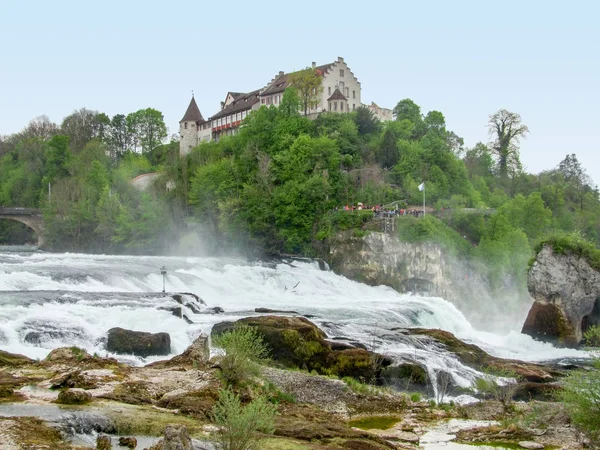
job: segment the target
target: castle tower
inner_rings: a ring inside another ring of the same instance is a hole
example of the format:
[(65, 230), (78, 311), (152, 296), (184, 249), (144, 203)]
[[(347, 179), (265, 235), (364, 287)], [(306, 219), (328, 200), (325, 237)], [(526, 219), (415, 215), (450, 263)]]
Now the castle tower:
[(188, 107), (183, 117), (179, 123), (180, 125), (180, 155), (184, 155), (190, 152), (190, 150), (198, 145), (198, 134), (199, 126), (205, 122), (196, 103), (193, 95)]

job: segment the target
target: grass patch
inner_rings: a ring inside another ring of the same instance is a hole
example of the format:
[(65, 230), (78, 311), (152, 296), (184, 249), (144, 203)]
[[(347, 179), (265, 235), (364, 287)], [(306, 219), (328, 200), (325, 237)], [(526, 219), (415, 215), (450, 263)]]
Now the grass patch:
[[(585, 259), (592, 268), (600, 271), (600, 250), (595, 245), (588, 241), (580, 235), (575, 233), (569, 234), (559, 234), (553, 235), (543, 240), (536, 246), (535, 251), (536, 256), (540, 252), (544, 245), (548, 245), (552, 247), (554, 253), (564, 255), (575, 255)], [(530, 266), (532, 265), (535, 259), (530, 261)]]
[(370, 416), (352, 420), (348, 424), (349, 426), (365, 430), (374, 429), (378, 429), (383, 430), (391, 428), (402, 419), (397, 416)]

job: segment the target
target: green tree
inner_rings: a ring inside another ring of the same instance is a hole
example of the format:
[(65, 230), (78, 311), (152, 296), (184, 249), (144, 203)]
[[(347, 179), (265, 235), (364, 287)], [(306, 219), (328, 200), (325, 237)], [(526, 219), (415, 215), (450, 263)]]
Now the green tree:
[(136, 148), (140, 148), (142, 153), (148, 153), (163, 142), (167, 136), (167, 129), (164, 121), (163, 114), (159, 111), (152, 108), (145, 108), (137, 111), (128, 115), (126, 119), (127, 128), (131, 133), (133, 137), (133, 141)]
[(519, 149), (518, 145), (521, 139), (525, 137), (529, 132), (528, 126), (521, 124), (521, 115), (502, 109), (489, 117), (488, 128), (490, 136), (494, 138), (492, 145), (492, 149), (498, 158), (498, 171), (501, 177), (507, 177), (509, 173), (509, 168), (518, 166), (520, 164), (519, 159)]
[(289, 84), (297, 90), (301, 105), (304, 111), (304, 115), (307, 115), (310, 109), (316, 108), (321, 98), (323, 92), (322, 77), (316, 69), (312, 68), (306, 68), (306, 69), (293, 73), (289, 75)]
[(106, 139), (112, 158), (115, 159), (120, 158), (123, 154), (132, 149), (133, 140), (132, 131), (128, 125), (126, 116), (122, 114), (118, 114), (113, 116), (110, 122)]
[(89, 141), (94, 138), (104, 139), (107, 127), (110, 121), (106, 114), (84, 108), (81, 108), (63, 119), (61, 126), (61, 133), (69, 137), (70, 146), (73, 152), (77, 153), (82, 150)]
[(371, 133), (375, 133), (379, 131), (381, 127), (381, 123), (374, 114), (368, 107), (362, 105), (357, 108), (353, 114), (353, 118), (358, 128), (359, 135), (366, 135)]
[(408, 120), (414, 124), (418, 124), (422, 122), (422, 118), (421, 114), (420, 107), (414, 103), (411, 99), (405, 99), (398, 102), (393, 111), (396, 121)]
[(45, 171), (45, 181), (51, 183), (58, 179), (66, 177), (69, 175), (69, 170), (72, 158), (72, 155), (69, 148), (69, 136), (57, 135), (50, 139), (46, 156)]

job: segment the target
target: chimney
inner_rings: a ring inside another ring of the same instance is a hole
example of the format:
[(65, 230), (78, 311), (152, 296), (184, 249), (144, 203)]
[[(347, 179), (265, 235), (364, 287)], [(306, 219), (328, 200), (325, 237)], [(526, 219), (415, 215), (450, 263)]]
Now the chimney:
[(312, 63), (312, 67), (313, 69), (316, 68), (316, 62), (313, 61)]
[(338, 56), (338, 58), (337, 62), (342, 63), (344, 62), (344, 58)]

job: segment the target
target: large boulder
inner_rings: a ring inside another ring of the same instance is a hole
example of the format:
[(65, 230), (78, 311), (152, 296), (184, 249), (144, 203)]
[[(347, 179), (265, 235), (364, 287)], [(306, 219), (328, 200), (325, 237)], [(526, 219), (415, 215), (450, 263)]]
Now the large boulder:
[(171, 352), (170, 337), (168, 333), (153, 333), (133, 331), (120, 328), (113, 328), (108, 331), (108, 337), (106, 347), (108, 351), (120, 354), (131, 354), (142, 357), (146, 357), (156, 355), (167, 355)]
[(528, 275), (528, 289), (535, 302), (532, 306), (523, 327), (522, 332), (540, 340), (551, 342), (559, 346), (576, 347), (582, 341), (583, 333), (588, 326), (600, 324), (600, 271), (591, 265), (588, 259), (572, 251), (562, 249), (561, 253), (555, 252), (551, 245), (545, 244), (537, 255)]
[(205, 367), (210, 357), (210, 352), (208, 336), (201, 333), (188, 348), (183, 353), (172, 358), (170, 360), (153, 362), (147, 366), (150, 367), (157, 368), (176, 367), (182, 367), (199, 369)]
[(60, 392), (58, 396), (57, 403), (73, 405), (82, 404), (88, 403), (93, 399), (90, 393), (82, 389), (76, 388), (72, 389), (67, 389)]
[(33, 362), (30, 358), (20, 354), (15, 354), (7, 352), (0, 350), (0, 367), (9, 366), (17, 366)]
[(337, 350), (333, 348), (341, 348), (326, 340), (326, 334), (314, 324), (304, 317), (270, 316), (259, 316), (241, 319), (236, 322), (224, 322), (214, 325), (212, 332), (212, 337), (233, 330), (236, 326), (243, 325), (255, 327), (263, 337), (264, 341), (271, 348), (271, 358), (286, 367), (302, 368), (310, 371), (314, 370), (322, 374), (336, 375), (341, 377), (350, 376), (365, 381), (370, 381), (378, 379), (382, 367), (389, 365), (390, 361), (386, 358), (361, 348), (349, 346)]
[(185, 425), (177, 426), (179, 425), (167, 425), (164, 431), (164, 438), (160, 439), (157, 443), (150, 447), (149, 450), (193, 450), (194, 448), (189, 434)]

